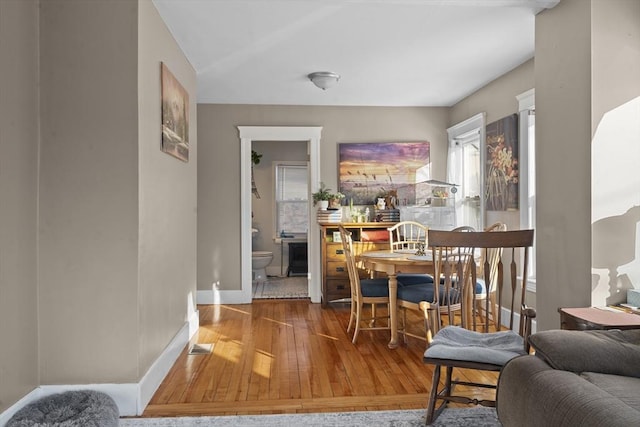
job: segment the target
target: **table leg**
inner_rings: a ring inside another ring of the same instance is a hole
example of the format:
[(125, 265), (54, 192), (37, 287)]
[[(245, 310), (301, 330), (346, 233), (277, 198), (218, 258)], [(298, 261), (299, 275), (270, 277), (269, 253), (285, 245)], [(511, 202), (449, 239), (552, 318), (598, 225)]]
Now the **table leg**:
[(395, 273), (388, 275), (389, 283), (389, 312), (390, 320), (389, 318), (390, 326), (391, 338), (388, 346), (390, 349), (394, 349), (398, 347), (398, 324), (397, 301), (397, 277)]

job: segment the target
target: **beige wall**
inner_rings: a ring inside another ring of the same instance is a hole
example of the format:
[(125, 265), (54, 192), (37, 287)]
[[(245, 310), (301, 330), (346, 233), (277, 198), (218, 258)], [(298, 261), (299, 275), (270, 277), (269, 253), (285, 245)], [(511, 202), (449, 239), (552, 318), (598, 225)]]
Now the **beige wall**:
[(592, 282), (592, 305), (602, 305), (626, 302), (628, 288), (640, 289), (640, 260), (636, 254), (640, 239), (640, 175), (634, 172), (640, 163), (640, 0), (598, 0), (592, 2), (591, 26), (592, 60), (592, 124), (591, 200)]
[(590, 192), (591, 168), (591, 2), (580, 0), (563, 0), (554, 8), (540, 13), (536, 19), (536, 154), (537, 170), (536, 177), (537, 199), (537, 280), (538, 328), (544, 330), (559, 327), (558, 307), (589, 306), (591, 302), (591, 235), (591, 196)]
[[(0, 413), (39, 385), (58, 385), (138, 383), (194, 312), (196, 257), (196, 171), (197, 165), (196, 76), (149, 0), (117, 1), (52, 0), (44, 1), (0, 1), (1, 47), (2, 63), (0, 131), (2, 147), (0, 191), (2, 215), (0, 247), (0, 341), (12, 344), (0, 346)], [(191, 95), (191, 161), (187, 164), (160, 152), (160, 61), (166, 62)]]
[(138, 334), (137, 297), (138, 195), (137, 108), (137, 8), (134, 2), (79, 1), (52, 0), (40, 3), (41, 102), (39, 315), (41, 383), (46, 384), (72, 384), (133, 381), (138, 375), (136, 346)]
[(37, 278), (35, 266), (37, 262), (37, 181), (38, 147), (38, 49), (38, 3), (34, 1), (0, 1), (0, 102), (0, 224), (0, 413), (38, 385), (38, 331)]
[(640, 1), (634, 0), (592, 0), (592, 129), (594, 133), (604, 114), (632, 100), (640, 95)]
[(518, 112), (518, 103), (516, 96), (534, 88), (535, 84), (534, 71), (534, 60), (531, 59), (505, 74), (454, 105), (451, 109), (449, 120), (449, 127), (459, 123), (481, 112), (486, 112), (486, 123), (491, 123), (511, 114)]
[[(139, 323), (138, 339), (139, 357), (138, 379), (143, 375), (195, 309), (196, 276), (197, 170), (198, 157), (196, 99), (196, 74), (168, 30), (152, 3), (147, 0), (138, 0), (139, 7), (138, 48), (138, 141), (137, 148), (139, 156), (138, 243), (138, 298), (137, 307)], [(161, 151), (160, 80), (160, 61), (165, 63), (176, 78), (189, 93), (189, 162), (185, 163)]]
[(239, 213), (240, 143), (236, 126), (241, 125), (268, 126), (322, 126), (320, 175), (328, 187), (337, 189), (337, 142), (412, 141), (427, 140), (431, 142), (431, 154), (434, 178), (444, 179), (446, 163), (446, 131), (448, 116), (448, 108), (325, 107), (295, 106), (222, 105), (198, 104), (199, 138), (198, 203), (198, 289), (211, 289), (212, 283), (219, 282), (220, 290), (240, 290), (240, 224)]

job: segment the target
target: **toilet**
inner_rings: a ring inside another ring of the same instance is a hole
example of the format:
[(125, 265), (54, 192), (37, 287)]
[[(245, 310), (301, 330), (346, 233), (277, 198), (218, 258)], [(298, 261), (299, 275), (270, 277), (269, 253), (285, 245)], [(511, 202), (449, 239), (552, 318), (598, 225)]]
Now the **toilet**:
[[(252, 251), (252, 281), (256, 283), (261, 283), (267, 281), (266, 267), (272, 262), (273, 258), (273, 252), (267, 251)], [(258, 229), (252, 228), (252, 238), (258, 233)]]
[(253, 281), (257, 283), (265, 282), (267, 279), (266, 268), (271, 262), (273, 258), (273, 252), (265, 251), (252, 251), (252, 263)]

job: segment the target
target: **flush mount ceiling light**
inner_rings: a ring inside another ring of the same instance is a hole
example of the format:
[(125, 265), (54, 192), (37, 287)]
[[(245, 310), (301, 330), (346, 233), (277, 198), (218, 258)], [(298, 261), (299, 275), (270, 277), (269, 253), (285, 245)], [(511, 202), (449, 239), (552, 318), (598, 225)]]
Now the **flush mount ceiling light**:
[(308, 75), (309, 80), (314, 83), (315, 86), (324, 90), (333, 86), (337, 83), (340, 78), (338, 74), (332, 72), (324, 71), (319, 72), (314, 72)]

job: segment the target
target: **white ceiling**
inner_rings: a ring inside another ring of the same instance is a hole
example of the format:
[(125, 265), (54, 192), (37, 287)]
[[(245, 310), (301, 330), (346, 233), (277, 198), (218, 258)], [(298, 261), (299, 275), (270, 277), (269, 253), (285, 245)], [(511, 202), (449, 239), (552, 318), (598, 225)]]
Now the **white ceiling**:
[[(451, 106), (491, 81), (533, 57), (535, 16), (542, 8), (555, 6), (560, 0), (152, 0), (160, 14), (198, 74), (198, 103), (383, 106)], [(324, 92), (315, 86), (305, 77), (313, 71), (331, 71), (341, 75), (340, 83)]]

